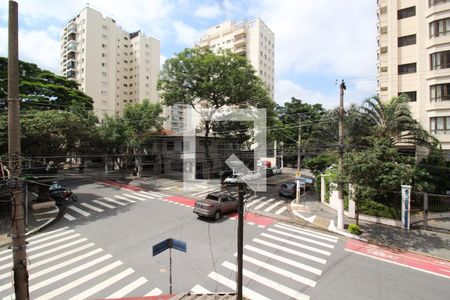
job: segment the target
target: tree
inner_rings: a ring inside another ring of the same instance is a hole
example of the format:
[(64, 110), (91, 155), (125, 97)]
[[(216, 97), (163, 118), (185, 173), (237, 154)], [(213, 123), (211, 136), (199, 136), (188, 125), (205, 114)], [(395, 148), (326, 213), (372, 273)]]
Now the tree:
[[(87, 117), (87, 112), (93, 110), (93, 102), (92, 98), (88, 96), (78, 89), (78, 84), (75, 80), (70, 80), (62, 76), (56, 75), (50, 71), (42, 70), (35, 64), (19, 61), (19, 85), (21, 105), (21, 110), (65, 110), (77, 112)], [(0, 56), (0, 110), (5, 110), (7, 106), (7, 58)]]
[(247, 108), (252, 107), (267, 109), (268, 120), (272, 120), (274, 104), (262, 82), (251, 65), (245, 57), (224, 50), (217, 55), (208, 49), (198, 48), (184, 50), (173, 58), (167, 60), (163, 67), (158, 84), (158, 89), (165, 104), (170, 106), (181, 103), (189, 105), (195, 110), (202, 113), (205, 142), (205, 154), (210, 176), (212, 172), (209, 150), (208, 139), (212, 127), (211, 119), (217, 110), (223, 107)]
[(164, 119), (160, 116), (162, 112), (162, 106), (158, 103), (151, 103), (147, 100), (144, 100), (143, 103), (130, 104), (125, 107), (123, 118), (126, 130), (129, 145), (133, 150), (135, 157), (135, 162), (137, 169), (137, 175), (140, 176), (143, 172), (142, 156), (143, 154), (143, 147), (153, 133), (152, 131), (158, 130), (162, 128), (162, 123)]

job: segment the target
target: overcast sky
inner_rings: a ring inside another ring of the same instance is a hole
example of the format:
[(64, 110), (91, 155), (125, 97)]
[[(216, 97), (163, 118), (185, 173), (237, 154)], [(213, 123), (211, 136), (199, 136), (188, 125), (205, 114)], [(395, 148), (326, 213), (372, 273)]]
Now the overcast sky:
[[(299, 98), (309, 103), (320, 103), (329, 108), (338, 105), (339, 90), (335, 80), (345, 79), (347, 83), (346, 103), (357, 103), (376, 94), (376, 0), (250, 0), (244, 1), (222, 0), (113, 0), (90, 0), (89, 6), (115, 19), (117, 24), (127, 31), (142, 30), (145, 34), (159, 39), (161, 43), (161, 57), (162, 61), (187, 47), (192, 47), (207, 28), (227, 20), (242, 21), (260, 17), (275, 34), (275, 100), (281, 104), (293, 97)], [(60, 32), (67, 22), (86, 6), (86, 1), (70, 0), (19, 0), (19, 21), (20, 30), (19, 43), (20, 59), (38, 64), (42, 68), (58, 73), (59, 69)], [(7, 56), (7, 27), (8, 1), (4, 0), (0, 4), (0, 56)]]

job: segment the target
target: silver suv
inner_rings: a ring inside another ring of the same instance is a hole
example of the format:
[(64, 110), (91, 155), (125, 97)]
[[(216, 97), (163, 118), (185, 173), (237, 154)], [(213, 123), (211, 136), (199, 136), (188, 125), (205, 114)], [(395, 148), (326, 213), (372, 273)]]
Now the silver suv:
[(225, 192), (215, 192), (207, 195), (205, 199), (199, 200), (196, 201), (195, 206), (193, 212), (200, 217), (205, 217), (212, 218), (215, 220), (219, 220), (222, 215), (234, 212), (236, 212), (238, 207), (238, 203), (237, 199)]

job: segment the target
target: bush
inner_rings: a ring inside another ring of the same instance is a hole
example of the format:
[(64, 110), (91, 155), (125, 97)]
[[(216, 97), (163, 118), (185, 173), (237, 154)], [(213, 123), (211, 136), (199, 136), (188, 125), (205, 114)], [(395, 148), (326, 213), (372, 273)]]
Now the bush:
[(401, 218), (401, 211), (400, 202), (399, 205), (395, 207), (373, 201), (374, 200), (364, 200), (366, 201), (362, 201), (359, 205), (359, 211), (361, 214), (365, 214), (373, 216), (400, 220)]
[(356, 235), (360, 235), (362, 232), (360, 228), (357, 224), (350, 224), (348, 227), (348, 231), (352, 234)]

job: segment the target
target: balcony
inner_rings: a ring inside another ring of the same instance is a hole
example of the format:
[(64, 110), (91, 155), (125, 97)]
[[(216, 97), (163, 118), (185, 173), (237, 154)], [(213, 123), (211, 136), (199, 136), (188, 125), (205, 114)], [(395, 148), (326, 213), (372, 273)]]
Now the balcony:
[(234, 49), (234, 53), (239, 54), (246, 54), (246, 48), (244, 47), (235, 47)]
[(244, 38), (246, 35), (246, 30), (243, 26), (242, 28), (240, 28), (234, 31), (234, 38), (235, 40), (239, 40), (240, 38)]
[(66, 77), (67, 75), (67, 78), (71, 79), (75, 79), (76, 77), (76, 71), (72, 70), (70, 70), (69, 72), (68, 70)]
[(245, 45), (247, 41), (245, 35), (244, 36), (237, 39), (235, 37), (234, 42), (234, 46), (237, 47)]
[(67, 51), (74, 51), (76, 50), (76, 46), (77, 46), (75, 41), (70, 41), (67, 46)]
[(68, 26), (67, 32), (68, 34), (72, 33), (76, 33), (77, 31), (77, 26), (76, 24), (72, 24)]
[(66, 64), (68, 70), (71, 69), (75, 69), (76, 65), (75, 61), (72, 60), (68, 62), (67, 65)]

